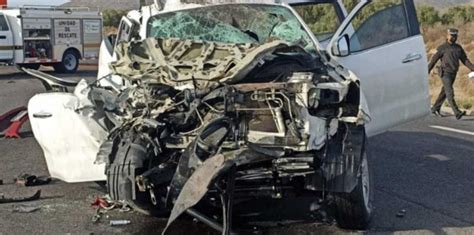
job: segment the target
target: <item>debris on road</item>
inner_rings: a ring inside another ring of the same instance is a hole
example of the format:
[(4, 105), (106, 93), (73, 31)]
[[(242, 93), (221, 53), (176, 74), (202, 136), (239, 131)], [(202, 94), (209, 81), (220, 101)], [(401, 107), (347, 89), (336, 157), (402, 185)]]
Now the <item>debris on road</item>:
[(109, 195), (106, 195), (102, 197), (97, 196), (94, 201), (95, 202), (91, 203), (92, 207), (98, 209), (113, 210), (111, 209), (119, 208), (120, 213), (121, 212), (127, 212), (131, 210), (131, 208), (126, 202), (122, 201), (120, 201), (112, 200)]
[(102, 198), (98, 196), (94, 199), (96, 200), (91, 204), (93, 207), (93, 208), (102, 209), (100, 208), (105, 209), (113, 209), (109, 207), (111, 206), (110, 205), (107, 201), (105, 197)]
[(129, 220), (111, 220), (110, 223), (111, 226), (115, 226), (124, 225), (130, 224), (132, 222)]
[(27, 197), (14, 197), (10, 198), (6, 197), (2, 194), (0, 194), (0, 203), (5, 203), (20, 202), (31, 201), (39, 199), (41, 195), (41, 190), (38, 190), (34, 195)]
[[(93, 223), (98, 223), (103, 216), (104, 216), (106, 212), (118, 208), (120, 212), (126, 212), (131, 211), (131, 207), (128, 204), (123, 201), (116, 201), (111, 199), (109, 195), (106, 195), (102, 197), (97, 196), (94, 201), (95, 202), (91, 203), (92, 207), (96, 209), (96, 211), (95, 215), (91, 219)], [(116, 224), (112, 225), (112, 221), (111, 223), (112, 226), (117, 225), (122, 225), (120, 224)], [(106, 217), (108, 217), (107, 214)]]
[(397, 217), (402, 218), (406, 215), (406, 210), (404, 209), (400, 210), (396, 215)]
[(104, 214), (100, 209), (100, 207), (98, 207), (96, 211), (96, 214), (91, 218), (93, 219), (91, 219), (93, 223), (95, 223), (99, 222), (102, 217), (103, 213)]
[(0, 179), (0, 185), (3, 185), (3, 180)]
[(51, 182), (51, 178), (46, 176), (39, 176), (27, 174), (22, 174), (15, 179), (15, 184), (19, 185), (20, 186), (34, 186), (43, 185), (47, 184)]
[(20, 206), (14, 205), (16, 206), (13, 206), (12, 212), (23, 213), (31, 213), (39, 210), (43, 207), (39, 206), (34, 206), (18, 205)]
[(20, 138), (19, 131), (19, 130), (24, 123), (28, 120), (27, 109), (27, 108), (23, 106), (11, 110), (6, 113), (0, 115), (0, 135), (5, 137), (6, 138)]

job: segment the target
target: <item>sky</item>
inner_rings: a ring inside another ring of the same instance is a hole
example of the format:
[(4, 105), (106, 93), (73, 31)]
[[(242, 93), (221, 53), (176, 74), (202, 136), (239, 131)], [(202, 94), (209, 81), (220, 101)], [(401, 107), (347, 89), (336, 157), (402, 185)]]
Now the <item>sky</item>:
[(7, 0), (8, 6), (11, 7), (16, 7), (24, 5), (59, 5), (70, 1), (66, 0)]

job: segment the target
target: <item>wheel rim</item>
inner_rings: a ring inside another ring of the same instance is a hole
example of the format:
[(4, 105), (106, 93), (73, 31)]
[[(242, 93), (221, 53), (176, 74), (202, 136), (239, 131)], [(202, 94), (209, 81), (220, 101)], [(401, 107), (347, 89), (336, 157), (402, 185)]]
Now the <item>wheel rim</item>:
[(74, 70), (77, 65), (77, 61), (76, 57), (72, 54), (67, 54), (64, 59), (63, 63), (65, 68), (69, 71)]
[(364, 156), (361, 166), (361, 174), (362, 186), (362, 190), (364, 202), (364, 206), (365, 206), (367, 211), (369, 212), (371, 211), (370, 200), (370, 181), (368, 163), (367, 158), (368, 157)]

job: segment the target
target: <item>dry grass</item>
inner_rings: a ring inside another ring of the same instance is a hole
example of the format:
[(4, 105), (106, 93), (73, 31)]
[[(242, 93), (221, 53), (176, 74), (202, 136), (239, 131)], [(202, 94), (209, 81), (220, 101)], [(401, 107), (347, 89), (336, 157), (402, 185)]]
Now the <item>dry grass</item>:
[[(474, 82), (468, 78), (469, 69), (462, 64), (454, 86), (455, 92), (456, 100), (460, 108), (471, 109), (474, 103)], [(438, 26), (422, 29), (427, 49), (428, 57), (429, 59), (436, 52), (436, 48), (445, 41), (447, 26), (439, 25)], [(459, 43), (462, 45), (471, 61), (474, 62), (474, 22), (462, 25), (458, 24), (451, 27), (459, 28), (460, 34)], [(441, 81), (435, 71), (433, 71), (429, 79), (431, 99), (433, 103), (442, 87)]]
[(106, 26), (105, 26), (103, 30), (104, 37), (105, 36), (107, 36), (111, 34), (116, 34), (118, 33), (118, 29), (116, 27)]

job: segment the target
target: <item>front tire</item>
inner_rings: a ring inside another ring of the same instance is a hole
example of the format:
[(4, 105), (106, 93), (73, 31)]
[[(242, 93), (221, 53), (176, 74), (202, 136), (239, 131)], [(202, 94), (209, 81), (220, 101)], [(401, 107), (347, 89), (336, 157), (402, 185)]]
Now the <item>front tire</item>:
[(77, 71), (79, 64), (79, 57), (78, 53), (72, 50), (67, 50), (63, 55), (62, 62), (57, 64), (53, 66), (56, 72), (61, 73), (74, 73)]
[(335, 216), (339, 227), (346, 229), (362, 230), (366, 230), (369, 226), (372, 214), (373, 189), (371, 187), (370, 174), (367, 156), (364, 145), (363, 151), (360, 174), (358, 177), (358, 181), (357, 185), (351, 193), (339, 193), (335, 195)]
[(145, 143), (138, 138), (131, 136), (122, 139), (117, 145), (110, 163), (107, 167), (107, 191), (113, 200), (123, 200), (136, 211), (147, 215), (160, 216), (166, 213), (161, 203), (156, 206), (152, 204), (149, 189), (145, 192), (140, 192), (135, 182), (135, 177), (148, 170), (147, 164), (149, 156)]

